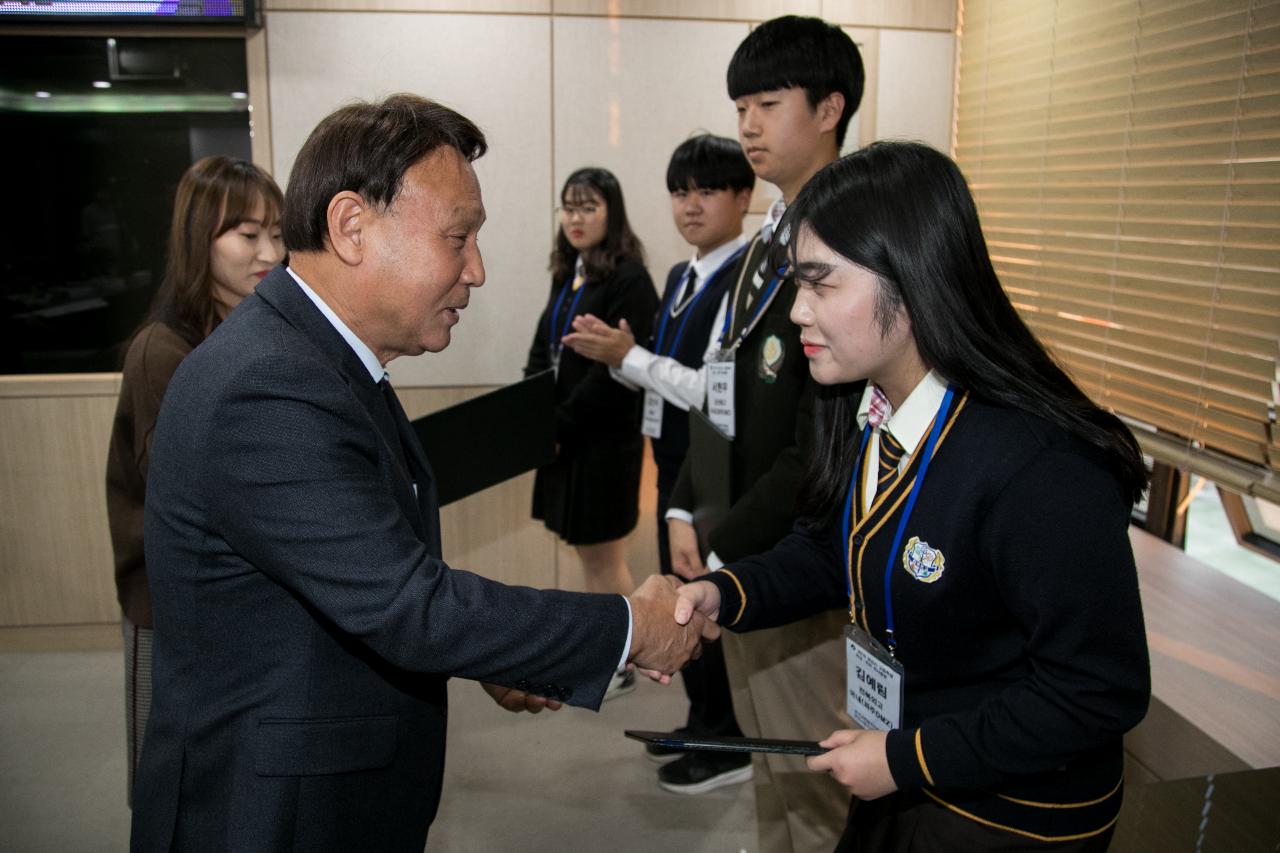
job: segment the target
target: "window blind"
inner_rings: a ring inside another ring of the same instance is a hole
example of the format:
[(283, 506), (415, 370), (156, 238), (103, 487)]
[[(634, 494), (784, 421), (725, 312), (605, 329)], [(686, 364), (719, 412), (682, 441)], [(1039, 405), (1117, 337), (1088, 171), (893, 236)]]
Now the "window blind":
[(962, 0), (954, 156), (971, 183), (996, 269), (1013, 303), (1074, 379), (1101, 405), (1175, 440), (1181, 464), (1192, 454), (1222, 455), (1250, 467), (1265, 491), (1274, 488), (1280, 467), (1280, 436), (1275, 425), (1280, 362), (1280, 3), (1243, 0), (1069, 0), (1029, 3), (1022, 0)]

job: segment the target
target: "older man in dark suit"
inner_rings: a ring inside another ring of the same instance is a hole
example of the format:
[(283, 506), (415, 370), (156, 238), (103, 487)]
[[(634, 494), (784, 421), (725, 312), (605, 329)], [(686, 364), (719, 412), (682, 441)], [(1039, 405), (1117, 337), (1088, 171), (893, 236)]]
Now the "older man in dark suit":
[(653, 577), (629, 598), (507, 587), (442, 563), (435, 493), (428, 461), (385, 378), (384, 365), (395, 356), (442, 350), (484, 271), (475, 238), (485, 216), (472, 161), (486, 150), (481, 131), (459, 114), (419, 97), (395, 96), (382, 103), (348, 106), (325, 119), (302, 148), (292, 173), (283, 220), (291, 267), (274, 271), (177, 371), (162, 408), (151, 453), (145, 546), (155, 607), (155, 701), (136, 783), (132, 846), (136, 850), (422, 851), (439, 798), (443, 767), (447, 675), (481, 680), (505, 708), (537, 710), (563, 701), (596, 709), (614, 670), (625, 660), (667, 675), (696, 653), (703, 624), (687, 631), (674, 625), (672, 587)]

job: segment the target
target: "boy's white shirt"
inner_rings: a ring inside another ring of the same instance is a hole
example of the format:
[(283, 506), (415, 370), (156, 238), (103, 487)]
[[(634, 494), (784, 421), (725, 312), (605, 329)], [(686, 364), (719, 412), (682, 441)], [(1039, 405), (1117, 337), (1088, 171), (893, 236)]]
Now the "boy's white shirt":
[[(672, 357), (660, 356), (641, 346), (635, 344), (628, 352), (619, 368), (610, 367), (610, 374), (614, 380), (633, 390), (651, 390), (682, 411), (702, 406), (706, 389), (705, 368), (689, 368)], [(697, 275), (694, 288), (699, 292), (725, 261), (747, 241), (744, 235), (739, 235), (701, 258), (695, 256), (690, 262)], [(720, 301), (703, 360), (718, 348), (718, 336), (727, 308), (728, 293)], [(675, 303), (679, 303), (685, 294), (676, 293)], [(684, 288), (687, 278), (683, 278), (680, 287)]]

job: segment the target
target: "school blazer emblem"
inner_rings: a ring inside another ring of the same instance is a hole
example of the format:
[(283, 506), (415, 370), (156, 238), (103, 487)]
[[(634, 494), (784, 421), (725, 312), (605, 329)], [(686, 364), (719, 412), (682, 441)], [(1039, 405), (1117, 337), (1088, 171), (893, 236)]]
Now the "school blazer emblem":
[(766, 384), (771, 384), (777, 379), (778, 373), (785, 356), (785, 347), (781, 339), (777, 335), (769, 334), (761, 350), (759, 369), (759, 374)]
[(945, 570), (945, 557), (941, 551), (933, 548), (927, 543), (914, 536), (908, 540), (903, 553), (903, 567), (913, 578), (924, 583), (932, 583), (939, 579)]

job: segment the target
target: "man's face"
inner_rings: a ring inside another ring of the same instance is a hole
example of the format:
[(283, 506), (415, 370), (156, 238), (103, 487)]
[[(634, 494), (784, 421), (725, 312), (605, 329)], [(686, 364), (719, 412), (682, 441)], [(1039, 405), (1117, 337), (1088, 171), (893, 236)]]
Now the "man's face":
[(679, 189), (671, 193), (671, 201), (673, 220), (685, 241), (697, 248), (700, 256), (710, 252), (742, 233), (742, 221), (750, 202), (750, 190), (714, 189), (691, 188)]
[(479, 184), (472, 166), (456, 149), (442, 145), (405, 172), (400, 193), (384, 212), (373, 211), (363, 234), (372, 277), (368, 297), (371, 307), (369, 317), (376, 343), (371, 347), (381, 356), (415, 355), (445, 350), (451, 339), (451, 331), (468, 302), (470, 288), (483, 285), (485, 274), (476, 236), (485, 219)]
[(804, 88), (793, 87), (766, 91), (744, 96), (735, 100), (738, 118), (739, 141), (757, 177), (788, 190), (797, 179), (806, 177), (814, 171), (814, 163), (820, 164), (824, 154), (822, 136), (824, 120), (820, 110), (810, 106)]

